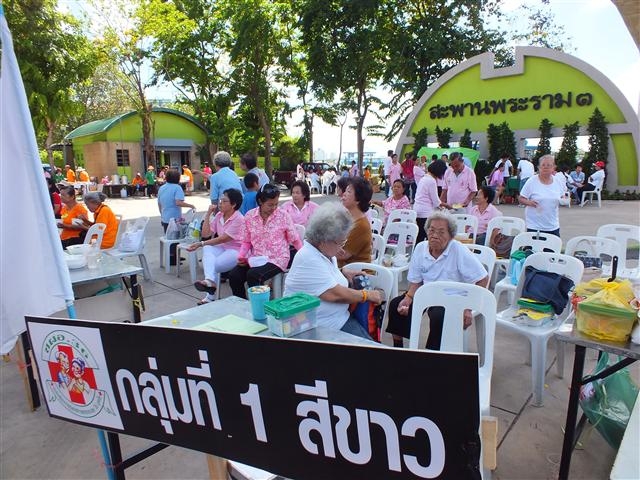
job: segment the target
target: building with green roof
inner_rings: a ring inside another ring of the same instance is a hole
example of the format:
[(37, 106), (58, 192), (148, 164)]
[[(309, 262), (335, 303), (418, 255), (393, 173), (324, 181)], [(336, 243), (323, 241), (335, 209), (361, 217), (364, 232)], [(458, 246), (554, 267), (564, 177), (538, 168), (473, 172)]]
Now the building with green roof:
[(74, 163), (87, 169), (90, 175), (99, 178), (116, 174), (125, 175), (130, 179), (138, 172), (144, 173), (149, 164), (158, 169), (165, 165), (176, 167), (186, 164), (192, 169), (200, 170), (200, 161), (198, 155), (198, 149), (206, 143), (207, 129), (195, 118), (182, 112), (168, 108), (154, 107), (152, 111), (152, 139), (155, 150), (155, 159), (144, 159), (143, 148), (142, 122), (138, 112), (132, 111), (109, 118), (90, 122), (75, 129), (64, 137), (65, 144), (70, 145), (73, 159), (65, 159), (66, 163)]

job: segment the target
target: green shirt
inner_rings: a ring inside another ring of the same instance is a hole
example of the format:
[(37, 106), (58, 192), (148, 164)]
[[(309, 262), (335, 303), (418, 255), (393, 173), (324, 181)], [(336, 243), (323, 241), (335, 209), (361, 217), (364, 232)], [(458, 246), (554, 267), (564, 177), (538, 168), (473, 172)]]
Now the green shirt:
[(146, 181), (148, 185), (155, 185), (156, 181), (156, 175), (154, 171), (149, 170), (149, 171), (146, 172), (145, 177)]

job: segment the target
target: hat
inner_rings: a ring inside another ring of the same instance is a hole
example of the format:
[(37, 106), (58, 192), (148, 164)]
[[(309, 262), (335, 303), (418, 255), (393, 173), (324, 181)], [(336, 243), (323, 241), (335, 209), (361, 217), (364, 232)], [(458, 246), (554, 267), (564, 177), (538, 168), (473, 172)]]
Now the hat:
[(605, 167), (605, 163), (602, 161), (597, 161), (596, 163), (595, 161), (595, 166), (600, 167), (598, 168), (603, 168)]

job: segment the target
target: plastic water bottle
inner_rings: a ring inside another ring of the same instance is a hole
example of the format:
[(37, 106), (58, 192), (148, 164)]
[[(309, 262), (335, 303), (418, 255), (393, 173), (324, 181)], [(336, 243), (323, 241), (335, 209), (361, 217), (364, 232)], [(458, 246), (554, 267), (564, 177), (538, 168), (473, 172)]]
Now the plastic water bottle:
[(192, 234), (194, 241), (200, 241), (201, 235), (200, 228), (199, 224), (193, 231)]

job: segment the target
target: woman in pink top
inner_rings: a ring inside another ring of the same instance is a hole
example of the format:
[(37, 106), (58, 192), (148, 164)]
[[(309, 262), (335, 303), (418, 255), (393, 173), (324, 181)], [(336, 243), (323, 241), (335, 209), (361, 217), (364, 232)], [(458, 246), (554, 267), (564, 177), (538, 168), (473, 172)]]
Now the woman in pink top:
[(504, 173), (505, 167), (504, 163), (500, 163), (494, 170), (490, 176), (488, 185), (494, 190), (498, 203), (502, 195), (504, 187)]
[[(416, 186), (418, 185), (421, 179), (425, 176), (426, 172), (426, 156), (422, 155), (419, 160), (413, 167), (413, 173)], [(414, 195), (414, 201), (415, 199), (415, 193)]]
[(436, 179), (443, 169), (447, 169), (445, 162), (432, 162), (427, 169), (427, 173), (418, 184), (413, 208), (416, 212), (417, 216), (416, 222), (419, 228), (418, 236), (416, 240), (416, 244), (426, 239), (426, 233), (424, 227), (427, 219), (435, 209), (439, 208), (441, 203), (438, 194)]
[[(260, 285), (287, 269), (290, 262), (290, 243), (298, 251), (302, 246), (302, 241), (299, 237), (294, 224), (288, 213), (277, 207), (280, 193), (279, 188), (275, 185), (267, 183), (261, 187), (256, 197), (258, 207), (246, 212), (245, 219), (246, 236), (238, 254), (238, 265), (229, 272), (229, 281), (233, 295), (246, 299), (245, 281), (249, 287)], [(258, 256), (266, 257), (267, 263), (253, 267), (249, 266), (249, 258)]]
[(405, 183), (401, 180), (397, 180), (393, 182), (392, 189), (392, 196), (388, 197), (385, 201), (372, 201), (371, 203), (384, 207), (384, 216), (383, 225), (386, 225), (388, 219), (391, 212), (398, 209), (411, 209), (411, 205), (409, 200), (405, 194)]
[[(470, 213), (478, 219), (478, 228), (476, 234), (476, 244), (484, 246), (486, 237), (488, 224), (492, 218), (504, 215), (492, 204), (495, 197), (495, 192), (490, 186), (482, 186), (478, 192), (476, 198), (476, 205), (473, 206)], [(499, 230), (494, 229), (495, 233), (499, 233)]]
[(244, 218), (238, 210), (241, 206), (243, 198), (241, 192), (236, 189), (226, 189), (219, 201), (219, 212), (212, 217), (213, 212), (217, 209), (215, 205), (210, 206), (203, 220), (202, 237), (215, 237), (208, 240), (191, 244), (187, 250), (191, 252), (203, 247), (203, 256), (202, 260), (205, 278), (194, 283), (195, 288), (199, 291), (206, 292), (206, 296), (197, 305), (201, 305), (213, 301), (217, 286), (215, 282), (218, 273), (227, 272), (236, 266), (238, 254), (245, 235), (245, 225)]
[(392, 162), (389, 167), (389, 182), (392, 184), (397, 180), (402, 178), (402, 166), (398, 162), (398, 158), (397, 154), (393, 154), (391, 158), (392, 158)]
[(286, 202), (280, 207), (290, 215), (295, 225), (296, 224), (306, 226), (311, 216), (318, 206), (315, 202), (310, 201), (310, 189), (308, 184), (303, 181), (295, 181), (291, 187), (291, 194), (292, 200)]

